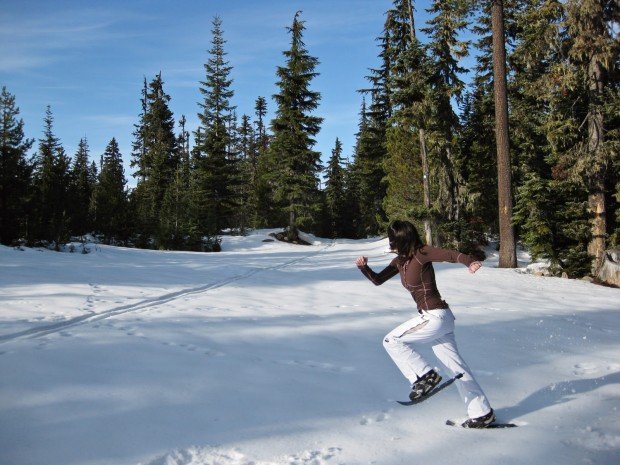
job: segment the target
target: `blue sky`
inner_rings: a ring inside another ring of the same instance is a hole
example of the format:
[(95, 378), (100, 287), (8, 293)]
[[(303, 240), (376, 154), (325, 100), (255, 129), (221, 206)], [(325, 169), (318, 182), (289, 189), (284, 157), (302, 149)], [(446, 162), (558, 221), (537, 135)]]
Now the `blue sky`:
[[(285, 28), (291, 24), (296, 11), (303, 10), (301, 18), (306, 22), (305, 41), (309, 53), (320, 61), (312, 88), (323, 95), (316, 115), (325, 118), (315, 148), (328, 158), (337, 136), (343, 142), (345, 155), (351, 157), (358, 123), (361, 97), (357, 90), (366, 86), (368, 68), (378, 66), (376, 38), (381, 32), (386, 12), (392, 5), (392, 0), (169, 0), (108, 0), (104, 1), (0, 0), (0, 84), (16, 97), (28, 137), (38, 139), (42, 135), (45, 107), (50, 104), (55, 118), (54, 130), (69, 154), (74, 155), (80, 138), (87, 137), (93, 158), (97, 161), (112, 137), (117, 138), (126, 163), (126, 175), (131, 185), (135, 184), (129, 165), (133, 128), (140, 112), (140, 93), (144, 77), (150, 80), (161, 71), (176, 121), (185, 114), (189, 131), (197, 127), (199, 81), (204, 80), (204, 67), (211, 44), (211, 24), (215, 14), (221, 17), (235, 95), (233, 100), (239, 115), (247, 114), (254, 118), (254, 102), (259, 95), (267, 98), (270, 118), (276, 108), (271, 96), (277, 92), (275, 68), (285, 62), (281, 52), (289, 48), (290, 38)], [(425, 9), (429, 1), (416, 3), (418, 28), (426, 17)]]

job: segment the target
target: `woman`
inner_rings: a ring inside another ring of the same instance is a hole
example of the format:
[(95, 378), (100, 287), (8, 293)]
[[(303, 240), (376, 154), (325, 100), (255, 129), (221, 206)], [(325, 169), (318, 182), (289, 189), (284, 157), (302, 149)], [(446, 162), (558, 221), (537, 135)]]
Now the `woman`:
[(356, 261), (356, 265), (367, 278), (376, 285), (380, 285), (399, 273), (402, 284), (412, 295), (417, 305), (419, 314), (392, 330), (384, 339), (383, 345), (399, 369), (412, 385), (411, 400), (421, 398), (430, 392), (440, 381), (441, 377), (422, 357), (415, 349), (416, 344), (431, 344), (435, 354), (453, 376), (462, 372), (462, 377), (456, 381), (459, 392), (466, 405), (469, 418), (461, 426), (469, 428), (483, 428), (489, 425), (495, 420), (495, 416), (487, 398), (458, 351), (454, 334), (454, 316), (448, 305), (441, 297), (436, 286), (434, 271), (432, 262), (443, 262), (460, 263), (468, 267), (470, 273), (474, 273), (483, 265), (469, 255), (454, 251), (431, 247), (423, 244), (414, 225), (407, 221), (395, 221), (388, 227), (389, 248), (398, 255), (390, 264), (379, 273), (375, 273), (367, 264), (367, 257), (359, 257)]

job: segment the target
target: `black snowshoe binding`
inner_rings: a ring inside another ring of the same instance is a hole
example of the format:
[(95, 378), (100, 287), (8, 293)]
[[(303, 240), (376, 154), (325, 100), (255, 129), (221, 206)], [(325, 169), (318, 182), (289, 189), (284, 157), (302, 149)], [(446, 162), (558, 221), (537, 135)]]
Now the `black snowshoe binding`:
[(489, 413), (483, 416), (475, 418), (471, 418), (465, 421), (461, 426), (465, 428), (486, 428), (494, 422), (496, 418), (493, 409)]
[(409, 395), (410, 400), (413, 401), (417, 400), (426, 395), (440, 382), (442, 378), (436, 371), (432, 369), (420, 378), (413, 384), (411, 393)]

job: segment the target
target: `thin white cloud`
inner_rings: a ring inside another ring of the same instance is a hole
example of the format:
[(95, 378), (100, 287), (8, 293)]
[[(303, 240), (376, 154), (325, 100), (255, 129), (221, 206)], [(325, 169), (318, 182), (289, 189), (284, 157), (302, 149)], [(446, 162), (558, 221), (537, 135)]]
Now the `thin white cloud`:
[(124, 40), (135, 34), (129, 30), (125, 30), (119, 25), (129, 17), (121, 17), (106, 11), (97, 9), (73, 10), (70, 15), (59, 13), (43, 17), (23, 12), (23, 16), (12, 14), (6, 14), (0, 17), (0, 72), (16, 72), (36, 69), (68, 58), (74, 52), (98, 44), (108, 43), (115, 40)]
[(137, 123), (137, 116), (135, 115), (127, 116), (129, 115), (91, 115), (83, 117), (83, 119), (88, 121), (101, 124), (107, 126), (114, 126), (127, 127), (131, 128), (133, 124)]

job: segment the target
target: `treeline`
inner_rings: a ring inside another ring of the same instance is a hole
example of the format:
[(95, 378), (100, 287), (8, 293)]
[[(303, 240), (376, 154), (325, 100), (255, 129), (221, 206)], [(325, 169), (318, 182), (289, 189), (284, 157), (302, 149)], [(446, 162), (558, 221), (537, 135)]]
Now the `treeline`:
[[(44, 134), (32, 159), (26, 157), (35, 142), (25, 138), (13, 95), (2, 89), (2, 166), (0, 186), (0, 241), (5, 244), (21, 239), (59, 244), (73, 236), (96, 231), (105, 242), (166, 249), (218, 250), (222, 232), (287, 225), (288, 238), (295, 241), (299, 228), (326, 237), (360, 238), (383, 233), (390, 219), (409, 218), (418, 224), (430, 243), (469, 250), (499, 232), (499, 213), (508, 213), (517, 236), (536, 258), (549, 258), (555, 270), (575, 277), (590, 273), (599, 265), (605, 248), (618, 244), (620, 217), (620, 117), (618, 3), (611, 0), (468, 0), (434, 1), (429, 11), (431, 19), (421, 28), (417, 28), (412, 0), (395, 0), (386, 15), (383, 30), (378, 39), (378, 64), (369, 70), (367, 89), (363, 89), (356, 144), (349, 158), (337, 138), (324, 167), (314, 145), (322, 120), (317, 114), (321, 97), (310, 85), (317, 74), (318, 59), (310, 55), (303, 41), (304, 24), (297, 12), (289, 29), (290, 47), (283, 52), (284, 64), (278, 67), (274, 119), (266, 122), (267, 98), (257, 97), (253, 115), (238, 115), (231, 103), (234, 94), (220, 18), (215, 17), (204, 81), (200, 81), (199, 126), (189, 133), (184, 116), (175, 123), (161, 74), (144, 83), (139, 120), (135, 127), (132, 160), (137, 186), (129, 191), (116, 141), (112, 139), (98, 165), (90, 162), (87, 140), (82, 140), (72, 161), (53, 134), (51, 109), (46, 114)], [(509, 197), (515, 206), (508, 212), (499, 212), (494, 79), (491, 9), (500, 5), (503, 9), (510, 159)], [(463, 59), (472, 54), (477, 59), (473, 71), (462, 68)], [(462, 79), (467, 70), (474, 76), (467, 84)]]

